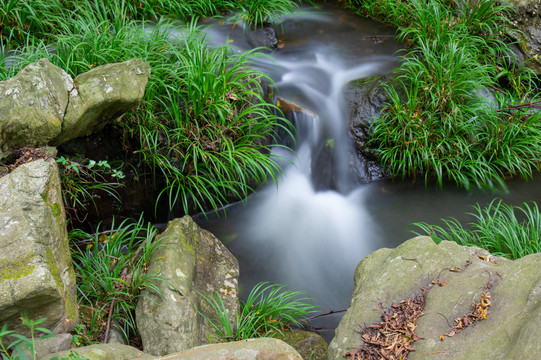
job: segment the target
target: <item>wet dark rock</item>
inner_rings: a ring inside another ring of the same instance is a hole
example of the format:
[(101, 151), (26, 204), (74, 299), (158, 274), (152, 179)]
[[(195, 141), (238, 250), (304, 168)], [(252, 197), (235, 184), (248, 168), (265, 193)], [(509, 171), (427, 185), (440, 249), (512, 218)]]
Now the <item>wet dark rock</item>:
[(350, 153), (350, 166), (359, 181), (366, 183), (382, 179), (389, 176), (388, 172), (379, 165), (375, 155), (367, 146), (370, 136), (370, 128), (372, 123), (380, 114), (388, 100), (388, 95), (381, 85), (382, 82), (388, 82), (392, 80), (392, 76), (378, 76), (357, 81), (351, 84), (347, 90), (345, 96), (349, 113), (349, 127), (352, 140), (355, 145), (355, 149)]
[(262, 27), (264, 28), (248, 29), (246, 31), (246, 37), (249, 44), (254, 47), (266, 47), (272, 49), (277, 48), (278, 44), (278, 40), (274, 29), (270, 27)]
[(518, 45), (521, 55), (516, 57), (520, 65), (526, 59), (525, 64), (539, 75), (541, 75), (541, 2), (538, 0), (504, 0), (501, 2), (512, 4), (515, 11), (510, 14), (510, 19), (513, 25), (519, 32), (517, 35)]

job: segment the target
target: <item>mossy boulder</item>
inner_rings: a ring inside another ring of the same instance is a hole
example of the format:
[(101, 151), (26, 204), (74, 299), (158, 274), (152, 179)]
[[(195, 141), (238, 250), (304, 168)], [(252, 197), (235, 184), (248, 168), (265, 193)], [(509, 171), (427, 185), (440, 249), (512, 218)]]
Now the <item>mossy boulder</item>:
[(49, 59), (42, 59), (27, 66), (11, 79), (0, 82), (0, 161), (4, 160), (14, 150), (23, 146), (37, 147), (45, 145), (60, 134), (65, 112), (68, 105), (68, 93), (73, 87), (73, 80), (67, 73), (60, 68), (50, 63)]
[[(445, 241), (437, 245), (428, 237), (417, 237), (406, 242), (395, 249), (381, 249), (371, 254), (360, 262), (355, 272), (355, 284), (350, 307), (337, 328), (335, 337), (329, 346), (328, 355), (329, 360), (343, 359), (347, 352), (358, 349), (362, 343), (359, 329), (379, 320), (384, 309), (390, 308), (392, 304), (411, 298), (420, 292), (422, 288), (428, 288), (423, 316), (417, 321), (416, 334), (422, 338), (411, 345), (416, 349), (408, 355), (408, 359), (528, 359), (541, 352), (541, 328), (539, 324), (541, 317), (541, 275), (539, 271), (541, 264), (541, 254), (530, 255), (518, 260), (512, 261), (496, 257), (490, 257), (486, 251), (475, 247), (462, 247), (453, 242)], [(451, 332), (454, 320), (471, 312), (473, 301), (479, 302), (481, 294), (487, 291), (491, 294), (491, 305), (485, 319), (450, 337), (444, 335), (441, 341), (440, 336)], [(440, 281), (444, 286), (433, 285), (431, 281)]]
[(75, 354), (80, 358), (91, 360), (127, 360), (131, 359), (144, 360), (149, 360), (156, 359), (155, 357), (144, 353), (136, 348), (130, 346), (118, 344), (95, 344), (74, 349), (71, 351), (64, 351), (51, 354), (40, 358), (41, 360), (64, 359), (69, 359), (70, 353)]
[(518, 47), (523, 54), (523, 58), (527, 59), (526, 65), (533, 70), (539, 75), (541, 75), (541, 1), (537, 0), (503, 0), (502, 2), (510, 4), (514, 7), (510, 15), (510, 19), (514, 28), (520, 31), (517, 35)]
[(57, 333), (67, 332), (74, 328), (78, 319), (74, 270), (69, 250), (65, 217), (58, 169), (54, 159), (41, 159), (19, 166), (12, 173), (0, 178), (0, 324), (7, 323), (8, 327), (22, 333), (27, 333), (28, 329), (21, 326), (19, 318), (22, 312), (26, 312), (31, 319), (46, 318), (46, 322), (39, 326), (48, 328)]
[(169, 222), (166, 230), (159, 237), (159, 247), (153, 254), (148, 274), (160, 277), (166, 281), (155, 281), (155, 285), (162, 291), (163, 298), (147, 292), (137, 305), (136, 314), (138, 328), (142, 339), (145, 352), (157, 356), (185, 350), (208, 342), (214, 338), (212, 329), (198, 312), (200, 311), (211, 319), (216, 315), (199, 294), (209, 297), (219, 293), (228, 311), (232, 325), (238, 308), (238, 280), (239, 270), (237, 260), (221, 242), (209, 232), (202, 229), (188, 216)]
[(150, 74), (150, 65), (140, 59), (134, 59), (123, 62), (104, 65), (91, 70), (76, 77), (74, 81), (75, 86), (69, 95), (69, 101), (62, 126), (62, 131), (51, 143), (55, 145), (59, 145), (69, 140), (101, 130), (104, 126), (116, 120), (133, 107), (142, 99)]
[(302, 360), (302, 358), (293, 347), (280, 340), (271, 338), (259, 338), (257, 339), (250, 339), (234, 342), (206, 345), (197, 347), (181, 352), (175, 354), (171, 354), (163, 358), (169, 360)]

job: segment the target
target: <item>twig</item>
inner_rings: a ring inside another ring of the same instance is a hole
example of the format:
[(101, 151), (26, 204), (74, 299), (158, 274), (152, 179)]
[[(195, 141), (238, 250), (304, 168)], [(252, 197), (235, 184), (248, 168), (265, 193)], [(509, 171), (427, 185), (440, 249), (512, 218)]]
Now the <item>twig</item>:
[(446, 320), (448, 324), (449, 327), (453, 328), (453, 327), (449, 322), (448, 318), (443, 314), (439, 312), (437, 313), (442, 316), (446, 319)]
[(347, 311), (347, 309), (342, 309), (340, 310), (331, 310), (329, 311), (330, 312), (322, 313), (306, 318), (310, 320), (320, 317), (332, 314), (339, 313)]
[(529, 102), (529, 103), (512, 106), (508, 106), (508, 107), (502, 109), (498, 109), (497, 112), (501, 112), (510, 111), (512, 110), (517, 111), (521, 109), (527, 108), (531, 109), (532, 108), (537, 108), (541, 107), (541, 101), (538, 101), (534, 102)]
[(415, 263), (419, 264), (420, 267), (423, 268), (420, 262), (415, 258), (406, 258), (402, 256), (403, 261), (404, 260), (417, 262)]
[(114, 298), (111, 303), (108, 315), (107, 324), (103, 342), (105, 344), (108, 342), (109, 338), (110, 329), (112, 317), (112, 315), (115, 303), (116, 303), (116, 298)]

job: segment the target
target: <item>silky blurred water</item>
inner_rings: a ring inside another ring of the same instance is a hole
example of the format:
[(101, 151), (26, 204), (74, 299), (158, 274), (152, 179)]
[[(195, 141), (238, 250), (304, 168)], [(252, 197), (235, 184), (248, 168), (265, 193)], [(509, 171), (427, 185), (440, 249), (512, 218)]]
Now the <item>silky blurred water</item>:
[[(497, 195), (512, 204), (541, 198), (541, 189), (532, 182), (517, 180), (510, 182), (510, 193), (496, 194), (481, 191), (468, 193), (451, 185), (442, 189), (418, 183), (383, 181), (366, 185), (359, 184), (350, 176), (348, 154), (352, 146), (347, 134), (348, 112), (342, 93), (352, 80), (390, 72), (397, 63), (395, 53), (401, 46), (392, 40), (393, 30), (373, 21), (360, 18), (341, 8), (328, 6), (321, 13), (310, 12), (284, 19), (284, 34), (279, 32), (280, 48), (254, 65), (271, 76), (276, 83), (278, 95), (311, 110), (291, 117), (297, 126), (297, 147), (293, 153), (276, 148), (276, 155), (282, 157), (283, 175), (277, 184), (270, 184), (248, 198), (246, 205), (229, 206), (226, 218), (199, 218), (201, 224), (220, 238), (240, 261), (241, 293), (246, 294), (257, 282), (268, 281), (286, 285), (289, 289), (306, 291), (321, 307), (321, 312), (346, 308), (349, 304), (355, 267), (364, 256), (379, 248), (396, 246), (413, 236), (409, 223), (417, 221), (436, 222), (441, 218), (451, 216), (468, 221), (466, 214), (477, 202), (485, 206)], [(239, 29), (230, 30), (231, 23), (207, 25), (209, 39), (213, 44), (227, 43), (238, 46), (237, 52), (249, 48)], [(321, 318), (314, 322), (315, 326), (334, 329), (342, 315), (338, 314)], [(324, 162), (320, 158), (322, 151), (331, 154)]]

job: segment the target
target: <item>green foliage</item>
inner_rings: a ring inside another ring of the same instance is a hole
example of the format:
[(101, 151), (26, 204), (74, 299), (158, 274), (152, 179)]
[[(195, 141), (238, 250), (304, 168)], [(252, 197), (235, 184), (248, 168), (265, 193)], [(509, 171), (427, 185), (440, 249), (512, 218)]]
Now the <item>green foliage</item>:
[(284, 330), (292, 326), (300, 326), (303, 319), (317, 307), (309, 303), (314, 300), (310, 298), (298, 298), (303, 292), (286, 290), (284, 285), (271, 284), (264, 282), (256, 285), (251, 291), (245, 303), (240, 304), (241, 310), (236, 315), (236, 324), (231, 324), (226, 308), (219, 293), (216, 293), (214, 297), (207, 297), (200, 294), (216, 313), (216, 318), (209, 318), (202, 314), (216, 332), (217, 341), (236, 341), (244, 339), (260, 337), (272, 337), (278, 334), (283, 334)]
[(270, 155), (269, 145), (280, 118), (272, 113), (273, 106), (265, 103), (262, 97), (262, 79), (269, 79), (260, 72), (249, 68), (248, 63), (257, 53), (234, 54), (227, 47), (211, 48), (206, 45), (195, 27), (190, 27), (184, 35), (183, 47), (169, 51), (169, 62), (152, 69), (158, 78), (147, 89), (146, 97), (158, 98), (160, 102), (148, 103), (144, 115), (136, 119), (136, 126), (141, 142), (141, 154), (154, 170), (166, 178), (167, 184), (161, 195), (167, 195), (171, 208), (179, 201), (185, 212), (209, 208), (216, 209), (232, 198), (243, 198), (252, 188), (266, 182), (269, 177), (275, 180), (280, 169)]
[(122, 171), (120, 170), (122, 166), (112, 166), (109, 162), (104, 160), (98, 161), (85, 159), (81, 160), (72, 159), (62, 156), (56, 160), (59, 165), (63, 191), (62, 193), (66, 209), (69, 216), (75, 216), (80, 221), (85, 221), (81, 217), (81, 213), (85, 213), (88, 205), (93, 204), (97, 212), (97, 205), (94, 199), (94, 195), (98, 192), (104, 193), (114, 198), (119, 202), (121, 201), (118, 192), (115, 190), (123, 184), (112, 180), (115, 179), (122, 179), (125, 177)]
[(135, 314), (135, 306), (144, 288), (161, 296), (161, 293), (154, 280), (163, 280), (159, 277), (145, 274), (153, 251), (159, 244), (152, 240), (158, 231), (149, 223), (145, 228), (142, 217), (136, 222), (126, 219), (117, 228), (113, 222), (110, 230), (92, 236), (81, 231), (70, 232), (70, 238), (74, 248), (72, 254), (74, 266), (77, 274), (77, 288), (83, 315), (83, 319), (86, 329), (79, 329), (79, 336), (77, 340), (83, 343), (90, 343), (102, 338), (107, 328), (107, 324), (118, 324), (127, 339), (136, 333)]
[(526, 255), (541, 252), (541, 216), (537, 203), (524, 203), (520, 206), (511, 206), (499, 201), (494, 200), (487, 207), (482, 208), (478, 205), (474, 207), (477, 213), (468, 213), (476, 219), (465, 227), (455, 219), (441, 219), (445, 226), (430, 225), (426, 223), (418, 223), (412, 224), (422, 230), (415, 234), (431, 236), (436, 243), (446, 240), (456, 242), (461, 245), (482, 247), (495, 255), (513, 259), (517, 259)]
[[(50, 36), (55, 42), (55, 52), (51, 53), (46, 41), (38, 41), (26, 44), (25, 51), (14, 57), (16, 65), (0, 76), (6, 78), (37, 59), (46, 57), (74, 77), (97, 66), (138, 57), (151, 64), (152, 74), (142, 102), (138, 109), (125, 117), (125, 131), (140, 140), (141, 146), (138, 152), (151, 169), (160, 188), (165, 183), (161, 197), (166, 198), (171, 208), (177, 203), (187, 213), (218, 208), (231, 201), (242, 199), (255, 188), (269, 179), (276, 180), (281, 170), (270, 154), (270, 147), (279, 119), (273, 112), (277, 109), (263, 100), (263, 88), (270, 79), (263, 74), (250, 68), (250, 61), (257, 55), (256, 51), (238, 54), (226, 47), (212, 48), (207, 46), (200, 31), (193, 21), (179, 35), (177, 23), (174, 30), (165, 19), (155, 24), (134, 21), (139, 15), (134, 15), (133, 2), (97, 2), (82, 0), (69, 6), (76, 6), (78, 11), (63, 18), (58, 14), (56, 33)], [(213, 12), (231, 8), (231, 2), (193, 2), (187, 1), (181, 6), (214, 6)], [(163, 0), (163, 11), (169, 11)], [(72, 203), (77, 198), (68, 195)]]
[(283, 16), (291, 13), (298, 9), (298, 5), (293, 0), (250, 0), (246, 1), (239, 1), (240, 12), (235, 16), (237, 20), (240, 20), (248, 23), (253, 28), (260, 28), (271, 24), (280, 23)]
[[(504, 178), (517, 174), (527, 178), (539, 168), (541, 129), (539, 122), (540, 114), (531, 111), (531, 106), (539, 102), (538, 90), (532, 71), (511, 65), (516, 62), (504, 41), (508, 21), (504, 16), (509, 9), (509, 5), (497, 5), (494, 0), (465, 1), (457, 3), (439, 0), (413, 0), (406, 2), (363, 2), (362, 8), (373, 16), (381, 16), (380, 12), (395, 7), (397, 12), (388, 12), (384, 20), (399, 26), (399, 38), (412, 44), (392, 85), (384, 85), (390, 99), (379, 120), (374, 123), (372, 140), (369, 144), (395, 176), (408, 177), (423, 176), (426, 183), (435, 179), (440, 186), (447, 180), (467, 189), (482, 187), (497, 189), (505, 188)], [(486, 99), (492, 88), (496, 93), (492, 102)]]
[[(46, 319), (31, 320), (28, 316), (22, 315), (21, 319), (22, 325), (27, 327), (30, 331), (30, 338), (7, 329), (7, 324), (3, 325), (0, 331), (0, 354), (3, 360), (12, 360), (18, 359), (20, 360), (37, 359), (35, 349), (35, 345), (37, 342), (53, 336), (55, 335), (48, 329), (42, 327), (38, 327), (38, 325), (42, 324)], [(6, 346), (3, 343), (3, 339), (8, 336), (17, 339)], [(41, 332), (45, 334), (45, 336), (38, 337), (36, 332)], [(23, 347), (27, 352), (23, 351)]]

